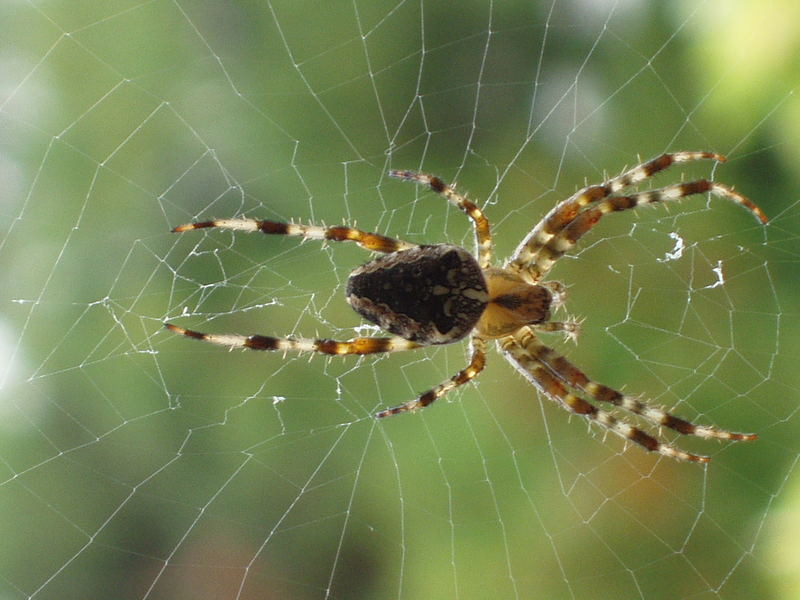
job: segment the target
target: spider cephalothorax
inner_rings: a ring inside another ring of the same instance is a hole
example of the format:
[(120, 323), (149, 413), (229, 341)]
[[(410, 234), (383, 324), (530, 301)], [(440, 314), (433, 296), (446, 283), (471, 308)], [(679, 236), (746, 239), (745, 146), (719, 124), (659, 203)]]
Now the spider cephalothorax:
[(578, 333), (578, 321), (550, 321), (551, 307), (564, 301), (564, 287), (560, 282), (542, 281), (558, 259), (571, 249), (605, 214), (707, 192), (730, 200), (750, 210), (762, 224), (768, 220), (759, 207), (724, 184), (703, 180), (675, 184), (643, 192), (619, 193), (676, 163), (708, 159), (724, 161), (724, 156), (707, 152), (679, 152), (659, 156), (601, 184), (584, 188), (556, 205), (521, 242), (511, 259), (502, 267), (491, 267), (492, 245), (489, 221), (479, 208), (437, 177), (410, 171), (391, 171), (390, 176), (428, 186), (460, 209), (473, 221), (478, 248), (476, 257), (460, 246), (448, 244), (420, 245), (344, 226), (324, 227), (243, 218), (199, 222), (175, 227), (174, 232), (213, 227), (334, 241), (353, 241), (366, 249), (383, 254), (353, 271), (347, 283), (347, 300), (360, 315), (395, 336), (391, 337), (361, 337), (346, 341), (202, 333), (166, 323), (166, 327), (176, 333), (226, 346), (263, 350), (313, 351), (338, 355), (388, 352), (452, 343), (471, 336), (470, 364), (453, 376), (407, 403), (376, 413), (377, 418), (420, 409), (477, 376), (484, 367), (486, 341), (494, 338), (507, 360), (549, 399), (646, 449), (680, 460), (706, 462), (710, 459), (681, 450), (620, 419), (590, 401), (608, 404), (637, 415), (651, 424), (698, 437), (734, 440), (754, 440), (755, 434), (735, 433), (708, 426), (696, 425), (642, 401), (589, 379), (581, 370), (538, 339), (537, 333), (561, 332), (572, 337)]

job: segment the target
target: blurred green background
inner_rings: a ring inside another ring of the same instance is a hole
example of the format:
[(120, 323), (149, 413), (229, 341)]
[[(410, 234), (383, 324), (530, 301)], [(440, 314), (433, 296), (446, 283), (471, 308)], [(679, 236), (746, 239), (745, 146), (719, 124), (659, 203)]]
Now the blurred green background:
[[(572, 598), (715, 599), (796, 598), (800, 592), (798, 556), (798, 327), (800, 108), (800, 9), (795, 2), (446, 2), (218, 2), (214, 1), (3, 2), (0, 128), (2, 188), (0, 388), (0, 595), (4, 598)], [(657, 178), (657, 184), (710, 175), (752, 197), (772, 219), (766, 229), (729, 202), (700, 198), (612, 217), (600, 224), (552, 274), (571, 288), (565, 314), (587, 317), (579, 345), (547, 340), (600, 381), (640, 394), (693, 420), (761, 434), (757, 443), (732, 445), (681, 439), (679, 446), (714, 457), (708, 468), (662, 460), (587, 427), (535, 393), (494, 350), (480, 380), (418, 415), (375, 422), (373, 411), (406, 401), (464, 366), (463, 345), (361, 360), (232, 352), (178, 338), (161, 329), (164, 319), (204, 331), (346, 337), (369, 334), (342, 298), (348, 272), (368, 256), (358, 248), (212, 231), (170, 235), (169, 228), (196, 219), (244, 215), (330, 224), (345, 222), (419, 243), (449, 240), (472, 247), (469, 223), (436, 196), (386, 178), (388, 168), (423, 169), (455, 182), (484, 208), (493, 224), (499, 263), (554, 203), (582, 186), (662, 151), (709, 149), (729, 155), (726, 165), (697, 164)]]

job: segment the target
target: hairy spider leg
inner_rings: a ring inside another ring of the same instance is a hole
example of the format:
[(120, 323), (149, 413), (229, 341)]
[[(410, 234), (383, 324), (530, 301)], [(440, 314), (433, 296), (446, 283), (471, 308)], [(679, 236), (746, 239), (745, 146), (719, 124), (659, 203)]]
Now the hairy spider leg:
[(334, 241), (352, 241), (364, 248), (371, 251), (386, 253), (391, 253), (416, 247), (416, 244), (378, 234), (367, 232), (347, 226), (326, 226), (307, 225), (246, 218), (238, 219), (222, 219), (191, 223), (175, 227), (172, 232), (179, 233), (191, 230), (205, 228), (219, 228), (276, 235), (298, 236), (307, 239)]
[(537, 332), (546, 333), (563, 333), (566, 339), (571, 340), (576, 342), (581, 330), (583, 319), (575, 319), (567, 321), (548, 321), (538, 324), (528, 325)]
[[(564, 229), (576, 218), (583, 208), (600, 201), (626, 188), (645, 180), (677, 163), (710, 159), (725, 163), (727, 159), (722, 155), (710, 152), (693, 151), (662, 154), (601, 184), (587, 187), (557, 204), (518, 246), (507, 267), (516, 271), (529, 271), (529, 275), (536, 281), (542, 276), (532, 264), (541, 248), (552, 238)], [(744, 197), (723, 186), (735, 196), (734, 200), (748, 208), (763, 224), (768, 220), (761, 209)]]
[(655, 425), (670, 428), (682, 434), (708, 439), (709, 438), (750, 441), (757, 439), (757, 435), (749, 433), (735, 433), (708, 426), (696, 425), (631, 396), (625, 395), (614, 389), (591, 380), (578, 368), (566, 358), (541, 342), (529, 328), (524, 328), (513, 335), (517, 344), (538, 361), (544, 365), (566, 385), (584, 392), (591, 396), (594, 400), (611, 404), (629, 412), (640, 416)]
[(578, 241), (596, 225), (604, 215), (659, 202), (668, 202), (690, 196), (708, 192), (716, 196), (730, 200), (750, 210), (761, 223), (767, 223), (767, 218), (758, 206), (726, 185), (706, 180), (696, 181), (674, 184), (660, 188), (623, 196), (611, 196), (590, 205), (578, 214), (559, 231), (544, 241), (521, 272), (526, 273), (536, 281), (548, 273), (556, 261), (576, 245)]
[(649, 451), (658, 453), (674, 459), (702, 463), (710, 462), (710, 458), (686, 452), (659, 440), (638, 428), (618, 419), (610, 413), (593, 405), (570, 391), (569, 387), (543, 362), (520, 346), (514, 336), (508, 336), (500, 340), (500, 345), (508, 361), (539, 390), (547, 397), (560, 405), (568, 411), (581, 416), (622, 437), (633, 442)]
[(285, 338), (258, 335), (214, 334), (204, 333), (183, 328), (169, 323), (164, 323), (166, 328), (175, 333), (214, 344), (234, 348), (241, 348), (253, 350), (276, 351), (317, 352), (330, 355), (361, 355), (412, 350), (423, 346), (398, 336), (388, 337), (364, 337), (356, 338), (346, 341), (339, 341), (327, 339)]
[(663, 154), (637, 166), (601, 184), (586, 187), (555, 205), (518, 246), (509, 264), (518, 270), (522, 268), (532, 260), (537, 250), (543, 246), (551, 237), (560, 231), (574, 219), (582, 208), (647, 179), (677, 163), (711, 159), (721, 162), (728, 160), (722, 155), (703, 151), (687, 151)]
[(492, 256), (492, 239), (489, 222), (482, 210), (438, 177), (422, 173), (406, 170), (390, 170), (389, 176), (427, 186), (435, 192), (442, 196), (461, 210), (471, 219), (473, 223), (478, 251), (477, 261), (482, 270), (490, 266)]
[(474, 378), (484, 369), (486, 362), (486, 345), (484, 339), (478, 336), (473, 336), (471, 342), (471, 359), (468, 365), (448, 380), (425, 392), (415, 399), (398, 406), (380, 411), (374, 416), (382, 418), (406, 412), (415, 411), (429, 405), (454, 389), (469, 382)]

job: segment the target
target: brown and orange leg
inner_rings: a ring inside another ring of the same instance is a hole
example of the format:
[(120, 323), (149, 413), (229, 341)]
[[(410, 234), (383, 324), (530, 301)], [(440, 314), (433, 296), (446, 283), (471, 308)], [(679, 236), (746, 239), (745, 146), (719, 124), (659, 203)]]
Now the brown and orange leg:
[[(618, 176), (602, 184), (587, 187), (556, 205), (520, 244), (508, 264), (508, 268), (527, 273), (534, 283), (545, 274), (534, 262), (541, 250), (555, 237), (576, 219), (584, 208), (597, 203), (668, 168), (674, 164), (709, 159), (724, 163), (727, 159), (722, 155), (709, 152), (686, 151), (682, 152), (664, 154), (635, 167)], [(725, 185), (712, 183), (716, 190), (707, 190), (732, 199), (748, 208), (762, 222), (767, 222), (764, 213), (754, 204)]]
[(286, 235), (326, 241), (351, 241), (368, 250), (376, 252), (389, 253), (413, 248), (418, 245), (409, 242), (345, 226), (333, 226), (329, 227), (244, 218), (238, 219), (222, 219), (191, 223), (175, 227), (172, 231), (177, 233), (204, 228), (218, 228), (249, 232), (258, 232), (270, 235)]
[(490, 266), (492, 254), (492, 240), (489, 221), (480, 209), (472, 202), (460, 194), (438, 177), (422, 173), (405, 170), (393, 170), (388, 173), (392, 177), (426, 186), (442, 196), (461, 210), (472, 220), (478, 248), (478, 264), (482, 269)]
[(486, 363), (485, 342), (481, 337), (472, 337), (470, 363), (463, 369), (448, 380), (425, 392), (415, 399), (398, 406), (380, 411), (374, 416), (381, 418), (391, 416), (424, 408), (454, 389), (471, 381), (484, 369)]
[(180, 327), (169, 323), (164, 323), (167, 329), (177, 334), (226, 347), (266, 351), (282, 351), (315, 352), (331, 355), (361, 355), (411, 350), (421, 347), (421, 345), (396, 336), (392, 337), (368, 337), (356, 338), (346, 341), (339, 341), (327, 339), (285, 338), (258, 335), (216, 334), (204, 333)]
[(514, 336), (509, 336), (501, 340), (501, 347), (510, 363), (547, 397), (555, 401), (568, 411), (581, 416), (609, 431), (646, 449), (677, 460), (705, 463), (710, 461), (707, 457), (686, 452), (664, 442), (636, 427), (628, 424), (606, 411), (595, 406), (571, 391), (567, 385), (546, 365), (518, 344)]
[(722, 184), (706, 180), (700, 180), (691, 182), (676, 184), (653, 190), (622, 196), (611, 196), (590, 206), (581, 212), (564, 227), (540, 247), (525, 269), (533, 277), (542, 277), (548, 273), (556, 261), (575, 246), (580, 239), (599, 223), (602, 217), (610, 213), (623, 211), (650, 204), (671, 201), (698, 194), (709, 193), (732, 201), (747, 209), (762, 223), (767, 223), (767, 218), (761, 209), (749, 200), (729, 187)]
[(597, 401), (608, 403), (642, 417), (654, 425), (666, 427), (685, 435), (692, 435), (697, 437), (739, 441), (751, 441), (757, 438), (756, 434), (731, 432), (711, 426), (696, 425), (631, 396), (623, 394), (617, 390), (591, 380), (577, 367), (567, 359), (537, 339), (533, 332), (526, 328), (514, 334), (515, 340), (528, 354), (547, 367), (566, 385), (584, 392)]

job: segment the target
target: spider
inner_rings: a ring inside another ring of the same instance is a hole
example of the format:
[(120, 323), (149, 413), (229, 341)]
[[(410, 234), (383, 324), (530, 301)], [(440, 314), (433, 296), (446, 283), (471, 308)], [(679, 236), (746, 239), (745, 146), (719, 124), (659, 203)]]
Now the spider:
[(660, 155), (598, 185), (587, 186), (554, 206), (523, 240), (503, 267), (492, 266), (492, 238), (488, 219), (476, 205), (438, 177), (407, 170), (390, 170), (391, 177), (428, 187), (464, 212), (472, 222), (478, 248), (475, 256), (460, 246), (449, 244), (420, 245), (345, 226), (327, 227), (242, 218), (196, 222), (175, 227), (173, 233), (212, 227), (333, 241), (350, 241), (382, 255), (353, 270), (346, 286), (347, 301), (358, 314), (394, 336), (390, 337), (358, 337), (347, 341), (204, 333), (165, 323), (166, 328), (178, 334), (228, 347), (270, 351), (310, 351), (333, 355), (361, 355), (411, 350), (427, 346), (449, 344), (470, 337), (470, 362), (455, 375), (404, 404), (379, 411), (375, 416), (383, 418), (424, 408), (454, 389), (474, 379), (485, 368), (487, 341), (493, 340), (510, 363), (545, 396), (566, 409), (650, 451), (679, 460), (707, 463), (710, 458), (686, 452), (613, 415), (597, 404), (612, 405), (658, 427), (666, 427), (685, 435), (728, 440), (755, 440), (756, 434), (730, 432), (710, 425), (696, 425), (641, 400), (594, 381), (570, 361), (540, 341), (539, 333), (559, 332), (576, 337), (579, 321), (550, 321), (551, 310), (564, 302), (565, 286), (557, 281), (542, 281), (556, 262), (607, 214), (649, 204), (707, 193), (731, 200), (749, 210), (763, 224), (768, 219), (759, 207), (726, 185), (706, 180), (678, 183), (647, 191), (621, 192), (675, 164), (709, 159), (724, 163), (726, 157), (712, 152), (684, 151)]

